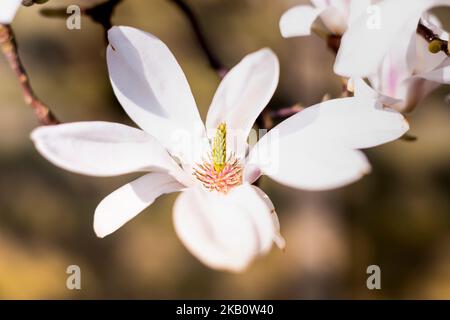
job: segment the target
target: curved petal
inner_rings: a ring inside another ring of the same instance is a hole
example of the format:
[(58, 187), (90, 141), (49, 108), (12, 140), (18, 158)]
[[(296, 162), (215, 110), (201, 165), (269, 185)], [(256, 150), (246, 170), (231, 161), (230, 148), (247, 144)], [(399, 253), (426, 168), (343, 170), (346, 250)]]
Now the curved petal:
[[(364, 154), (360, 151), (347, 148), (334, 144), (327, 140), (315, 139), (303, 139), (302, 133), (288, 135), (280, 138), (277, 144), (270, 144), (268, 148), (255, 147), (251, 152), (249, 161), (257, 164), (263, 173), (280, 183), (295, 188), (314, 191), (321, 190), (326, 190), (341, 187), (356, 181), (366, 174), (370, 172), (370, 166)], [(260, 161), (261, 157), (265, 160)], [(267, 160), (270, 155), (270, 161)]]
[(261, 189), (256, 186), (252, 186), (254, 190), (255, 190), (271, 211), (272, 222), (273, 222), (275, 232), (273, 242), (274, 240), (275, 244), (280, 248), (278, 249), (284, 250), (286, 245), (285, 239), (282, 236), (280, 232), (280, 225), (277, 213), (276, 214), (275, 208), (272, 202), (268, 196)]
[(155, 137), (174, 155), (181, 136), (185, 136), (194, 142), (204, 134), (204, 126), (201, 120), (187, 80), (181, 68), (167, 46), (159, 39), (152, 35), (137, 29), (122, 26), (111, 28), (108, 33), (109, 45), (107, 49), (107, 61), (111, 84), (118, 99), (127, 113), (141, 128)]
[(262, 138), (250, 152), (247, 165), (260, 167), (261, 172), (284, 184), (294, 187), (311, 190), (322, 190), (340, 187), (355, 181), (370, 171), (370, 166), (362, 153), (352, 149), (372, 147), (396, 139), (406, 132), (408, 125), (401, 114), (392, 110), (383, 109), (377, 100), (357, 97), (330, 100), (308, 108), (282, 122)]
[(323, 10), (320, 15), (321, 20), (328, 30), (337, 35), (342, 35), (347, 28), (348, 24), (348, 12), (343, 11), (339, 8), (334, 6), (330, 6)]
[[(418, 22), (423, 12), (435, 6), (450, 4), (450, 0), (417, 0), (415, 1), (409, 1), (407, 5), (402, 1), (384, 1), (377, 5), (375, 11), (371, 13), (371, 16), (366, 15), (362, 15), (351, 25), (342, 38), (341, 45), (335, 62), (334, 71), (340, 75), (350, 77), (364, 77), (376, 72), (384, 57), (391, 48), (401, 45), (404, 46), (404, 56), (408, 63), (411, 67), (412, 54), (415, 50), (415, 34)], [(398, 43), (399, 39), (405, 39), (409, 41), (405, 45)], [(374, 24), (368, 25), (373, 17), (376, 20)]]
[(404, 81), (403, 85), (407, 93), (406, 98), (402, 103), (396, 106), (393, 106), (393, 108), (401, 112), (405, 113), (410, 112), (429, 94), (441, 85), (438, 82), (430, 81), (419, 76), (414, 76)]
[(22, 2), (22, 0), (5, 0), (0, 3), (0, 24), (10, 24), (14, 18), (17, 11)]
[(169, 175), (164, 173), (149, 173), (119, 188), (102, 200), (95, 210), (94, 221), (94, 230), (97, 236), (102, 238), (114, 232), (154, 202), (156, 198), (164, 194), (170, 193), (182, 190), (185, 187)]
[[(373, 99), (377, 100), (384, 105), (389, 107), (395, 110), (400, 110), (404, 104), (404, 100), (398, 99), (384, 95), (378, 91), (374, 89), (363, 80), (360, 78), (353, 78), (348, 81), (352, 81), (354, 89), (354, 96), (359, 98), (366, 99)], [(378, 79), (376, 78), (370, 78), (373, 79)]]
[(237, 272), (244, 270), (253, 259), (269, 250), (273, 241), (275, 232), (270, 210), (266, 204), (249, 184), (245, 184), (231, 190), (228, 194), (224, 195), (213, 192), (207, 192), (198, 188), (191, 188), (181, 194), (176, 201), (174, 208), (174, 223), (175, 229), (180, 239), (190, 252), (206, 265), (213, 268)]
[(213, 132), (221, 122), (226, 122), (227, 126), (227, 145), (235, 147), (229, 149), (238, 153), (241, 153), (235, 150), (244, 144), (255, 121), (258, 116), (271, 99), (278, 83), (279, 75), (279, 64), (277, 56), (269, 49), (265, 48), (246, 56), (242, 61), (229, 71), (219, 86), (215, 94), (211, 105), (207, 115), (206, 126), (209, 131)]
[(430, 71), (425, 73), (419, 74), (416, 77), (439, 83), (443, 83), (447, 84), (450, 83), (450, 58), (446, 58), (443, 62), (434, 69)]
[(50, 126), (39, 127), (32, 132), (31, 137), (37, 149), (47, 160), (64, 169), (77, 173), (95, 176), (113, 176), (138, 171), (147, 171), (151, 170), (162, 171), (167, 171), (177, 176), (180, 170), (168, 153), (153, 137), (141, 130), (117, 123), (103, 122), (77, 122)]
[(291, 8), (284, 13), (281, 18), (279, 24), (280, 29), (282, 36), (286, 38), (290, 37), (303, 36), (307, 36), (311, 34), (311, 28), (314, 22), (322, 11), (322, 9), (318, 9), (308, 5), (300, 5)]
[(376, 99), (354, 97), (348, 98), (332, 100), (328, 103), (322, 104), (314, 107), (318, 111), (310, 110), (310, 112), (319, 112), (319, 116), (314, 123), (315, 124), (306, 129), (311, 131), (309, 134), (313, 136), (321, 136), (334, 143), (353, 149), (360, 149), (373, 147), (396, 140), (406, 133), (409, 129), (409, 124), (401, 113), (384, 107), (380, 101)]
[(359, 149), (372, 147), (395, 140), (401, 136), (409, 129), (409, 125), (401, 114), (395, 111), (383, 108), (378, 100), (367, 97), (353, 97), (329, 100), (307, 108), (282, 122), (272, 130), (276, 129), (277, 135), (281, 137), (289, 135), (298, 135), (298, 139), (321, 140), (325, 140), (344, 147), (354, 149)]
[(372, 0), (350, 0), (349, 9), (348, 25), (350, 25), (355, 21), (362, 15), (368, 11), (372, 3)]

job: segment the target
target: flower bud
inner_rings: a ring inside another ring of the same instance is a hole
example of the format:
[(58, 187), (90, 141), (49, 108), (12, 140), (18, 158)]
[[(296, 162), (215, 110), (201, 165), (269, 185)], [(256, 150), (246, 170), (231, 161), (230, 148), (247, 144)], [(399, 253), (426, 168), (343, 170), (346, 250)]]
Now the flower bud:
[(428, 48), (431, 53), (435, 54), (441, 51), (441, 41), (439, 40), (432, 40), (429, 44)]

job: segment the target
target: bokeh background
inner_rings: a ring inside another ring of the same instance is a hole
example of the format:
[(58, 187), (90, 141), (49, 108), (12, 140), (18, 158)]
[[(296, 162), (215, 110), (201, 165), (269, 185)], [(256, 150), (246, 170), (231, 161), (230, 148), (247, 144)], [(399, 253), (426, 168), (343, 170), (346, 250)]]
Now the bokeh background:
[[(288, 299), (321, 298), (375, 299), (388, 298), (450, 299), (450, 105), (445, 99), (450, 87), (442, 87), (424, 101), (409, 118), (412, 134), (419, 138), (414, 142), (398, 141), (366, 151), (374, 168), (372, 174), (346, 188), (328, 192), (303, 192), (284, 187), (266, 178), (261, 179), (262, 187), (275, 203), (287, 245), (285, 252), (274, 248), (269, 255), (258, 260), (244, 273), (235, 275), (207, 269), (191, 256), (176, 237), (172, 223), (171, 209), (176, 195), (163, 196), (134, 220), (109, 237), (99, 240), (92, 230), (93, 211), (102, 198), (136, 176), (131, 175), (112, 178), (94, 178), (69, 173), (53, 166), (37, 153), (29, 138), (30, 131), (38, 125), (31, 110), (24, 104), (16, 77), (0, 56), (0, 299), (55, 298), (159, 298), (164, 299), (181, 298)], [(39, 13), (39, 9), (72, 4), (88, 5), (96, 1), (67, 1), (51, 0), (45, 5), (21, 9), (13, 23), (23, 60), (36, 92), (52, 109), (62, 121), (101, 120), (131, 123), (114, 97), (107, 75), (102, 27), (83, 17), (81, 30), (67, 30), (64, 19), (46, 18)], [(269, 45), (278, 55), (281, 62), (281, 82), (270, 107), (286, 106), (299, 102), (307, 106), (316, 103), (327, 93), (334, 97), (341, 93), (341, 81), (332, 73), (333, 55), (318, 37), (284, 39), (279, 35), (278, 22), (281, 14), (291, 6), (307, 1), (295, 0), (189, 0), (215, 52), (227, 66), (232, 67), (247, 53)], [(156, 34), (170, 47), (187, 75), (203, 118), (219, 81), (215, 72), (210, 69), (186, 19), (169, 0), (125, 0), (118, 6), (113, 19), (114, 24), (131, 25)], [(82, 291), (66, 289), (66, 267), (73, 264), (80, 265), (82, 272)], [(382, 290), (369, 291), (366, 286), (366, 267), (372, 264), (380, 265)], [(435, 10), (444, 21), (450, 17), (450, 8)]]

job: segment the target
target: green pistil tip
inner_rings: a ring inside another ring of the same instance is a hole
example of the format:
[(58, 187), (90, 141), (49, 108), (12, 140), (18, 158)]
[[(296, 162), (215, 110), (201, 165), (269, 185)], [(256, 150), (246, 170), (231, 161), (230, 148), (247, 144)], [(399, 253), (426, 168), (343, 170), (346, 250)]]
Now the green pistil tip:
[(212, 154), (212, 158), (214, 167), (217, 172), (221, 172), (224, 168), (226, 164), (226, 123), (221, 123), (217, 127), (213, 142)]

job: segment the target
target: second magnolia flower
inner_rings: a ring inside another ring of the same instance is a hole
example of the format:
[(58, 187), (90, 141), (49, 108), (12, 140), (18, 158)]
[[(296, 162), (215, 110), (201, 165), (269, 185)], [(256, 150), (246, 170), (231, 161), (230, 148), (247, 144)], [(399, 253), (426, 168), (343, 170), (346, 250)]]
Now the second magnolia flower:
[[(127, 113), (142, 130), (116, 123), (102, 122), (79, 122), (39, 128), (32, 133), (32, 138), (39, 152), (55, 165), (77, 173), (98, 176), (111, 176), (134, 172), (148, 172), (141, 177), (118, 189), (105, 198), (97, 207), (94, 218), (94, 228), (97, 235), (103, 237), (115, 231), (151, 204), (161, 195), (172, 192), (181, 192), (176, 201), (173, 212), (175, 229), (182, 242), (200, 261), (213, 268), (240, 272), (255, 258), (268, 252), (274, 242), (280, 247), (284, 246), (273, 204), (264, 192), (251, 184), (263, 174), (291, 187), (309, 190), (324, 190), (343, 186), (357, 180), (371, 170), (365, 155), (357, 149), (372, 147), (398, 138), (409, 129), (402, 115), (392, 110), (387, 110), (375, 99), (357, 97), (332, 100), (310, 107), (282, 122), (263, 137), (253, 146), (248, 146), (247, 137), (256, 119), (274, 94), (279, 79), (279, 64), (276, 55), (269, 49), (263, 49), (248, 55), (226, 75), (218, 88), (203, 124), (186, 78), (175, 58), (164, 43), (152, 35), (130, 27), (114, 27), (109, 32), (107, 59), (110, 78), (115, 94)], [(195, 143), (180, 146), (179, 140), (173, 139), (181, 133)]]

